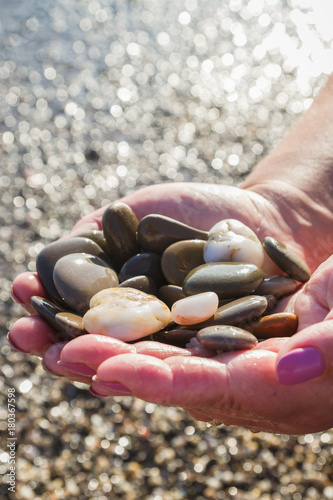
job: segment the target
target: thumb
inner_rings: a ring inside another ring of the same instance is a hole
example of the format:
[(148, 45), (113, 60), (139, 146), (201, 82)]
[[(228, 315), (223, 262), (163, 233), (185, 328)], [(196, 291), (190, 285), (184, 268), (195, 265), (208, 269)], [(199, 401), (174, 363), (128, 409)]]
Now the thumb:
[(294, 335), (290, 340), (284, 343), (277, 356), (276, 369), (278, 381), (283, 385), (289, 386), (299, 384), (319, 377), (323, 380), (331, 380), (333, 383), (333, 320), (326, 320), (308, 327)]

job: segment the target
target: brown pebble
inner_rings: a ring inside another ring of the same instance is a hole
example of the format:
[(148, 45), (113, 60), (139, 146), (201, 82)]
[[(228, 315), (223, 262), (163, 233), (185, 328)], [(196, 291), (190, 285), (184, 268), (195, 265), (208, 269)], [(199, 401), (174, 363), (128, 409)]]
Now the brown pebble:
[(264, 339), (279, 337), (289, 337), (295, 334), (297, 330), (298, 324), (298, 318), (295, 314), (289, 313), (276, 313), (269, 315), (265, 316), (254, 322), (251, 322), (246, 325), (241, 326), (254, 334), (257, 338)]
[(119, 287), (124, 287), (133, 288), (152, 295), (157, 295), (157, 287), (155, 281), (150, 276), (138, 275), (140, 276), (135, 276), (126, 280), (119, 284)]
[(287, 295), (295, 291), (298, 285), (295, 279), (288, 276), (282, 275), (274, 275), (270, 276), (266, 276), (263, 281), (255, 291), (256, 294), (261, 295), (273, 295), (277, 298)]
[(161, 257), (159, 254), (152, 252), (143, 252), (132, 257), (124, 264), (119, 272), (119, 281), (122, 282), (131, 278), (142, 275), (149, 276), (154, 279), (157, 287), (163, 286), (166, 282), (163, 274), (161, 268)]

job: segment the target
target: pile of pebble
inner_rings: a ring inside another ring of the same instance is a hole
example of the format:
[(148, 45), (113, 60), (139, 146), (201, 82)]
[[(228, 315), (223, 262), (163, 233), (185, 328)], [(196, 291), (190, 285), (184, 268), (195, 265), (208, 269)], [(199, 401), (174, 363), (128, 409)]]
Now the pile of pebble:
[[(107, 335), (127, 342), (147, 338), (176, 345), (185, 345), (194, 339), (209, 349), (224, 351), (251, 348), (261, 339), (277, 336), (290, 336), (297, 331), (297, 318), (295, 314), (287, 313), (268, 314), (279, 298), (294, 291), (300, 282), (306, 282), (311, 276), (307, 266), (296, 254), (272, 237), (266, 237), (262, 244), (252, 230), (239, 221), (228, 219), (218, 222), (208, 232), (196, 229), (169, 217), (153, 214), (146, 216), (139, 222), (131, 208), (123, 202), (114, 202), (107, 207), (102, 217), (102, 229), (54, 242), (44, 248), (37, 257), (36, 266), (39, 277), (50, 300), (35, 296), (30, 300), (37, 313), (59, 331), (61, 336), (68, 339), (87, 333)], [(286, 274), (266, 276), (261, 268), (265, 252)]]

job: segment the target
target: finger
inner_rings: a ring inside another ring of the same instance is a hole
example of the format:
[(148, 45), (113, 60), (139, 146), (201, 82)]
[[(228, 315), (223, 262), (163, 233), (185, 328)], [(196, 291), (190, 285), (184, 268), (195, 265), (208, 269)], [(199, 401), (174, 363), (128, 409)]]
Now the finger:
[(49, 346), (56, 342), (57, 342), (57, 333), (43, 320), (37, 316), (30, 316), (22, 318), (15, 322), (7, 337), (9, 342), (13, 348), (23, 352), (42, 357)]
[[(238, 408), (243, 397), (250, 398), (259, 386), (259, 381), (263, 376), (272, 383), (276, 383), (274, 369), (275, 354), (264, 351), (254, 351), (252, 357), (244, 356), (244, 350), (242, 354), (229, 353), (216, 359), (175, 356), (162, 361), (147, 355), (129, 354), (120, 355), (105, 361), (98, 369), (95, 381), (108, 382), (117, 382), (128, 388), (133, 394), (142, 399), (160, 404), (178, 406), (193, 407), (220, 407), (221, 403), (231, 410), (233, 405), (232, 400), (239, 396)], [(245, 381), (240, 378), (246, 371)], [(259, 397), (256, 393), (256, 402)], [(244, 368), (241, 368), (243, 362)]]
[(37, 273), (28, 272), (24, 272), (16, 277), (12, 283), (11, 292), (13, 299), (23, 307), (30, 313), (34, 314), (35, 312), (33, 308), (30, 303), (30, 297), (36, 295), (42, 297), (46, 297), (45, 292), (39, 280)]
[(101, 335), (96, 335), (90, 334), (82, 336), (72, 340), (65, 345), (61, 353), (60, 363), (65, 365), (72, 364), (77, 364), (84, 365), (97, 371), (98, 366), (104, 361), (109, 358), (119, 354), (135, 352), (135, 346), (130, 344), (125, 343), (117, 339)]
[(54, 375), (59, 376), (65, 376), (69, 379), (88, 384), (92, 383), (91, 382), (91, 378), (94, 372), (89, 375), (75, 374), (63, 367), (59, 363), (62, 349), (66, 344), (66, 342), (58, 342), (58, 343), (51, 345), (45, 352), (42, 364), (43, 364), (44, 369), (50, 372)]
[(188, 356), (192, 355), (189, 351), (173, 346), (156, 342), (144, 341), (133, 344), (128, 344), (114, 338), (100, 335), (89, 334), (89, 335), (79, 337), (67, 343), (64, 347), (61, 353), (60, 363), (63, 368), (78, 374), (91, 373), (88, 369), (96, 370), (102, 362), (109, 358), (120, 354), (129, 353), (137, 353), (150, 355), (162, 359), (172, 356), (179, 355)]
[(278, 354), (277, 361), (277, 376), (280, 383), (284, 385), (293, 385), (300, 384), (315, 379), (333, 381), (333, 320), (331, 319), (311, 326), (297, 333), (282, 346)]

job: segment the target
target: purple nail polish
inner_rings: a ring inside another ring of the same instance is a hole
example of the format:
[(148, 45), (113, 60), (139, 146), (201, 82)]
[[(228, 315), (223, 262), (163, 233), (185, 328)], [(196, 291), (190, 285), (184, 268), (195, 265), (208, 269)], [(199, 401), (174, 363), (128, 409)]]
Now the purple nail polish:
[(311, 347), (299, 348), (291, 351), (281, 358), (277, 366), (277, 375), (279, 382), (283, 385), (293, 385), (308, 381), (321, 375), (324, 371), (324, 361), (320, 352), (316, 349)]
[(91, 377), (95, 375), (95, 370), (81, 363), (66, 363), (58, 362), (58, 365), (63, 368), (75, 374)]
[(95, 393), (101, 396), (106, 395), (132, 395), (131, 391), (120, 383), (116, 382), (105, 382), (98, 380), (93, 380), (92, 389), (97, 392)]

